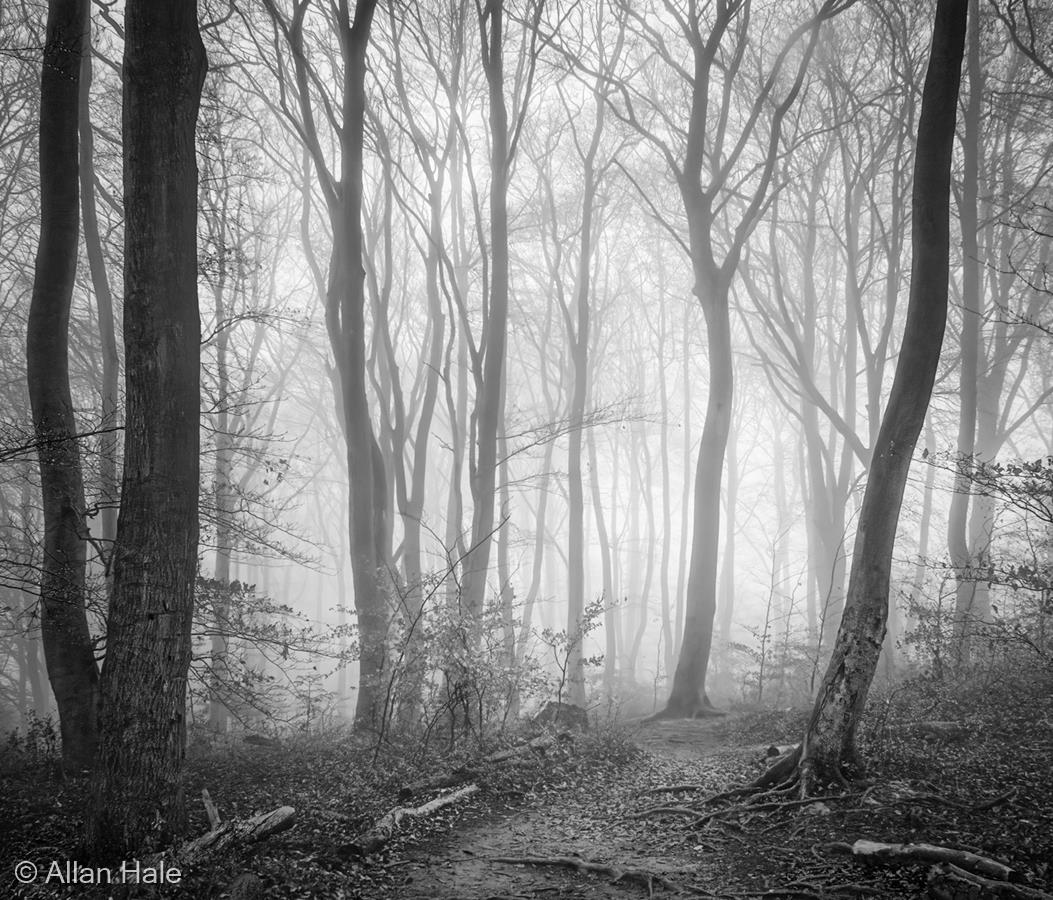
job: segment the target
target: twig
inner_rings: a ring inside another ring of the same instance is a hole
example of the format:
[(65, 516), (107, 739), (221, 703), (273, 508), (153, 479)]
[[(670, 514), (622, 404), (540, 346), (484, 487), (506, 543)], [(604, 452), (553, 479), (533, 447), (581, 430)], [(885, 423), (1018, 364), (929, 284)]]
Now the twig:
[(213, 802), (207, 789), (202, 789), (202, 799), (204, 807), (210, 823), (210, 830), (215, 830), (219, 828), (221, 824), (221, 819), (219, 815), (218, 810)]

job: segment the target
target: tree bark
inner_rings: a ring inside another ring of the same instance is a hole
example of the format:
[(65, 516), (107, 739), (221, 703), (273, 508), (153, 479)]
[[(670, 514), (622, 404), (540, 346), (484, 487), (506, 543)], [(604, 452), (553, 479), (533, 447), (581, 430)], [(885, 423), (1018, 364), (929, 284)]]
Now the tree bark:
[(200, 332), (197, 284), (197, 171), (194, 139), (199, 102), (207, 63), (198, 29), (196, 3), (128, 0), (125, 19), (124, 92), (125, 291), (126, 443), (112, 595), (107, 626), (107, 649), (101, 683), (100, 743), (87, 812), (86, 845), (91, 858), (113, 861), (169, 842), (185, 828), (182, 776), (186, 731), (185, 711), (198, 540)]
[(960, 411), (957, 440), (958, 468), (949, 512), (948, 533), (948, 549), (956, 581), (954, 628), (956, 664), (968, 667), (971, 652), (971, 638), (977, 583), (974, 552), (983, 549), (971, 547), (969, 514), (972, 497), (968, 468), (973, 461), (976, 448), (980, 343), (980, 321), (983, 307), (979, 272), (978, 217), (978, 177), (980, 141), (980, 117), (983, 87), (979, 50), (979, 21), (976, 0), (971, 0), (967, 64), (969, 92), (964, 114), (963, 159), (963, 180), (959, 212), (962, 246), (962, 300), (961, 359), (959, 383)]
[(937, 369), (947, 314), (949, 259), (949, 212), (950, 172), (968, 0), (938, 0), (931, 53), (924, 89), (914, 168), (913, 209), (913, 258), (907, 319), (893, 386), (878, 434), (858, 525), (844, 614), (833, 651), (799, 755), (798, 768), (803, 793), (810, 793), (821, 782), (841, 780), (860, 765), (854, 738), (880, 654), (886, 626), (891, 562), (902, 498), (915, 445), (923, 425)]
[(472, 416), (472, 428), (475, 438), (469, 460), (469, 479), (473, 501), (471, 543), (464, 564), (463, 586), (465, 607), (476, 629), (480, 628), (485, 599), (490, 553), (493, 537), (497, 467), (497, 437), (501, 407), (501, 387), (504, 375), (509, 293), (508, 191), (510, 156), (507, 107), (504, 95), (504, 12), (502, 0), (487, 0), (479, 21), (484, 72), (487, 80), (489, 109), (491, 186), (490, 191), (490, 273), (489, 302), (484, 319), (486, 323), (480, 349), (482, 356), (481, 366), (476, 375), (476, 398)]
[(96, 305), (102, 356), (102, 381), (100, 388), (102, 434), (99, 443), (99, 492), (101, 499), (101, 538), (108, 555), (104, 559), (108, 585), (112, 589), (111, 556), (115, 540), (119, 505), (118, 458), (119, 443), (117, 428), (119, 421), (119, 373), (120, 367), (115, 326), (113, 297), (106, 269), (106, 263), (97, 213), (94, 158), (94, 135), (90, 114), (90, 90), (92, 79), (92, 60), (90, 48), (90, 17), (85, 20), (85, 51), (82, 58), (79, 113), (81, 206), (84, 230), (85, 247)]
[(346, 4), (341, 7), (338, 25), (345, 56), (342, 109), (340, 198), (331, 211), (333, 242), (326, 301), (327, 325), (340, 379), (349, 483), (349, 539), (355, 602), (359, 631), (359, 680), (355, 719), (357, 727), (372, 727), (384, 702), (380, 678), (386, 655), (387, 612), (383, 580), (385, 571), (386, 495), (384, 466), (377, 447), (366, 391), (365, 286), (364, 281), (362, 212), (366, 58), (376, 0), (357, 0), (353, 22), (349, 20)]
[(712, 708), (704, 687), (712, 643), (715, 617), (720, 516), (719, 503), (725, 451), (730, 430), (734, 384), (728, 294), (730, 285), (715, 283), (696, 261), (695, 269), (696, 289), (706, 318), (709, 371), (709, 395), (696, 467), (693, 500), (693, 527), (687, 584), (684, 625), (671, 692), (663, 715), (674, 717), (693, 717)]
[(39, 141), (41, 186), (40, 199), (40, 231), (28, 325), (26, 350), (28, 387), (38, 453), (44, 525), (40, 603), (41, 630), (48, 674), (58, 708), (64, 765), (73, 770), (90, 766), (97, 742), (98, 675), (85, 608), (86, 539), (87, 529), (82, 469), (69, 382), (68, 337), (71, 301), (77, 266), (79, 233), (78, 198), (78, 154), (79, 88), (82, 56), (91, 51), (84, 38), (88, 21), (87, 0), (51, 0), (48, 6), (47, 33), (41, 76)]
[(595, 122), (589, 146), (583, 157), (582, 218), (574, 302), (576, 321), (571, 328), (571, 317), (567, 315), (568, 336), (573, 374), (571, 385), (569, 420), (568, 475), (569, 510), (568, 531), (568, 616), (567, 620), (569, 699), (570, 704), (584, 707), (586, 698), (583, 662), (583, 639), (582, 629), (585, 606), (584, 487), (582, 468), (586, 400), (588, 396), (591, 296), (591, 279), (597, 182), (596, 160), (603, 131), (605, 106), (600, 85), (595, 84)]

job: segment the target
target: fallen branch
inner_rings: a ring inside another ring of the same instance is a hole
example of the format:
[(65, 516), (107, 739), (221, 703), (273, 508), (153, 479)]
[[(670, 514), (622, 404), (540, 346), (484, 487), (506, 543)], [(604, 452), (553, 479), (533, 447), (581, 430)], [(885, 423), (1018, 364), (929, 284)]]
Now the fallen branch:
[(1021, 874), (1002, 862), (967, 851), (923, 843), (911, 844), (896, 844), (858, 840), (851, 844), (831, 844), (828, 849), (850, 853), (854, 856), (867, 858), (952, 864), (960, 869), (980, 875), (993, 877), (1002, 881), (1021, 881)]
[(484, 767), (503, 763), (531, 752), (543, 753), (546, 749), (567, 738), (564, 733), (558, 735), (545, 734), (520, 745), (493, 753), (467, 766), (463, 766), (450, 772), (404, 786), (399, 790), (399, 798), (404, 800), (418, 794), (454, 786), (463, 782), (478, 780)]
[(544, 734), (524, 744), (495, 753), (483, 758), (482, 763), (487, 764), (500, 763), (532, 751), (542, 751), (556, 744), (557, 736), (553, 734)]
[(202, 800), (208, 817), (211, 830), (216, 830), (221, 826), (222, 822), (217, 809), (207, 789), (202, 789)]
[[(178, 849), (152, 854), (141, 861), (141, 869), (157, 869), (161, 864), (169, 863), (183, 867), (193, 866), (212, 854), (220, 852), (237, 843), (254, 843), (291, 828), (295, 819), (295, 808), (284, 806), (268, 812), (245, 820), (230, 820), (215, 827), (200, 837), (185, 843)], [(208, 816), (219, 818), (213, 805)]]
[(515, 865), (550, 866), (572, 868), (578, 871), (603, 875), (610, 878), (614, 884), (624, 880), (638, 882), (646, 887), (650, 893), (655, 885), (671, 890), (676, 890), (676, 886), (664, 877), (644, 870), (620, 868), (590, 861), (576, 857), (561, 856), (547, 857), (531, 857), (492, 857), (492, 862)]
[(964, 895), (968, 897), (975, 896), (1009, 898), (1013, 900), (1053, 900), (1053, 895), (1042, 891), (1019, 884), (1013, 884), (987, 878), (972, 872), (967, 871), (951, 863), (943, 863), (932, 868), (928, 876), (929, 892), (937, 900), (957, 900)]
[(340, 849), (341, 853), (364, 856), (375, 852), (390, 841), (401, 822), (408, 818), (418, 818), (427, 816), (437, 811), (477, 792), (480, 787), (476, 784), (470, 784), (454, 792), (440, 796), (419, 807), (395, 807), (377, 821), (372, 828), (360, 835)]
[(191, 865), (208, 855), (220, 852), (237, 843), (253, 843), (289, 829), (295, 822), (295, 808), (284, 806), (246, 820), (230, 820), (200, 837), (184, 845), (175, 855), (180, 863)]

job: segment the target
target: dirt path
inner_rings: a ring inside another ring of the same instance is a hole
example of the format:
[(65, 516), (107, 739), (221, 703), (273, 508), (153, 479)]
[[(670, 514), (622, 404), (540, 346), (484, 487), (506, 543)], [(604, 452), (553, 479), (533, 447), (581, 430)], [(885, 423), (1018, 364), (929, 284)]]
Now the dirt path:
[(647, 789), (680, 781), (725, 783), (729, 766), (741, 768), (744, 751), (733, 746), (726, 718), (689, 721), (663, 722), (637, 726), (634, 739), (642, 752), (638, 759), (615, 773), (577, 785), (568, 784), (564, 792), (539, 797), (472, 822), (458, 824), (448, 835), (408, 852), (398, 865), (403, 881), (398, 896), (415, 900), (494, 900), (506, 898), (636, 898), (649, 896), (646, 883), (632, 873), (617, 881), (611, 874), (580, 872), (565, 866), (516, 865), (494, 861), (499, 857), (561, 857), (579, 859), (625, 871), (634, 870), (672, 878), (689, 873), (695, 882), (706, 868), (720, 867), (691, 833), (666, 829), (632, 817), (633, 812), (648, 803)]

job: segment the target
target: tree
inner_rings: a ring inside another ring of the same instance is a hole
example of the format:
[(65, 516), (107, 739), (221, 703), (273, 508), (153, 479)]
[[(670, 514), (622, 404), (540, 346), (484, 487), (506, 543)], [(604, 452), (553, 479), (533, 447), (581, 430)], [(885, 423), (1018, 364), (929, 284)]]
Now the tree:
[[(964, 459), (971, 459), (976, 451), (981, 309), (982, 305), (978, 233), (978, 181), (983, 74), (980, 63), (980, 33), (978, 0), (970, 0), (969, 46), (967, 59), (968, 95), (964, 112), (963, 159), (963, 178), (959, 209), (962, 245), (962, 284), (963, 316), (961, 329), (960, 410), (957, 443), (958, 454)], [(957, 478), (950, 506), (948, 526), (948, 551), (956, 577), (955, 623), (958, 662), (967, 666), (971, 652), (972, 615), (983, 612), (983, 602), (978, 603), (978, 583), (972, 568), (986, 557), (987, 549), (983, 534), (970, 534), (969, 521), (970, 494), (968, 481), (963, 473)], [(978, 518), (974, 509), (973, 521)]]
[(87, 811), (86, 847), (95, 859), (117, 859), (169, 841), (186, 826), (181, 776), (186, 734), (185, 711), (198, 540), (200, 334), (196, 255), (197, 177), (194, 135), (207, 62), (198, 29), (196, 3), (185, 0), (129, 0), (126, 10), (123, 72), (124, 94), (125, 287), (126, 441), (111, 602), (107, 622), (107, 646), (101, 681), (100, 742)]
[(712, 709), (705, 689), (716, 607), (721, 482), (731, 421), (734, 383), (730, 306), (730, 290), (748, 241), (768, 204), (777, 161), (783, 151), (783, 123), (800, 94), (822, 23), (851, 5), (851, 0), (826, 0), (801, 24), (793, 27), (769, 64), (759, 61), (759, 90), (751, 86), (743, 113), (731, 115), (746, 76), (745, 61), (755, 59), (747, 50), (754, 25), (750, 0), (735, 0), (710, 8), (691, 0), (686, 6), (664, 3), (668, 25), (690, 48), (686, 65), (675, 58), (658, 23), (622, 0), (623, 28), (631, 20), (642, 36), (648, 61), (659, 60), (675, 80), (682, 81), (689, 107), (686, 125), (675, 120), (655, 97), (644, 95), (628, 81), (619, 82), (620, 103), (613, 104), (614, 111), (665, 162), (677, 186), (686, 220), (687, 240), (673, 232), (691, 262), (695, 294), (705, 315), (709, 374), (707, 407), (695, 471), (692, 541), (686, 591), (684, 625), (672, 688), (662, 717), (690, 717)]
[(860, 768), (855, 737), (885, 636), (893, 548), (902, 500), (915, 445), (924, 423), (939, 361), (947, 315), (949, 267), (949, 207), (951, 164), (966, 26), (968, 0), (938, 0), (929, 62), (924, 86), (915, 157), (912, 202), (913, 221), (911, 281), (905, 329), (894, 381), (875, 445), (857, 531), (844, 613), (832, 654), (803, 741), (798, 750), (763, 776), (758, 783), (767, 784), (785, 777), (798, 778), (802, 794), (808, 795), (825, 781), (844, 782), (845, 775)]
[[(1050, 45), (1048, 41), (1048, 32), (1050, 28), (1048, 9), (1044, 10), (1033, 0), (989, 0), (992, 8), (1007, 30), (1013, 42), (1028, 59), (1049, 79), (1053, 79), (1053, 56), (1047, 55)], [(1045, 51), (1043, 47), (1043, 32), (1046, 32)]]
[(490, 281), (484, 316), (484, 328), (471, 364), (477, 392), (471, 416), (472, 443), (469, 458), (469, 481), (473, 502), (471, 542), (463, 563), (463, 605), (479, 629), (484, 605), (491, 546), (493, 542), (498, 466), (498, 435), (503, 405), (510, 282), (508, 192), (516, 151), (533, 82), (537, 56), (539, 20), (544, 0), (536, 0), (528, 25), (531, 37), (527, 51), (525, 83), (518, 112), (513, 105), (511, 124), (505, 93), (505, 12), (503, 0), (476, 0), (482, 63), (487, 85), (488, 115), (490, 146)]
[[(325, 320), (336, 369), (334, 383), (338, 413), (345, 441), (348, 478), (349, 543), (359, 635), (359, 689), (356, 704), (356, 722), (361, 726), (371, 726), (384, 703), (380, 680), (386, 654), (388, 572), (391, 564), (385, 535), (389, 532), (385, 467), (374, 430), (367, 393), (366, 289), (363, 251), (365, 240), (362, 224), (364, 141), (366, 114), (366, 60), (377, 0), (356, 0), (353, 13), (348, 0), (342, 0), (324, 12), (325, 24), (339, 40), (341, 59), (325, 61), (340, 73), (336, 79), (321, 74), (311, 61), (318, 55), (305, 49), (305, 22), (312, 0), (294, 0), (291, 16), (286, 17), (273, 0), (265, 0), (266, 9), (292, 56), (293, 84), (286, 83), (284, 62), (277, 61), (280, 100), (275, 110), (300, 140), (318, 178), (333, 235), (325, 296)], [(329, 164), (318, 120), (329, 122), (340, 156), (339, 171)], [(330, 97), (324, 86), (334, 79), (340, 89)], [(290, 93), (299, 106), (297, 114), (287, 105)]]
[(82, 55), (91, 52), (85, 41), (88, 17), (88, 0), (50, 0), (48, 7), (47, 35), (41, 77), (40, 110), (40, 232), (26, 342), (27, 375), (38, 454), (44, 521), (44, 539), (40, 593), (41, 627), (47, 668), (59, 713), (64, 763), (70, 768), (85, 769), (94, 757), (97, 737), (98, 674), (85, 610), (86, 532), (84, 486), (69, 379), (69, 319), (78, 255), (79, 230), (78, 191), (78, 102)]

